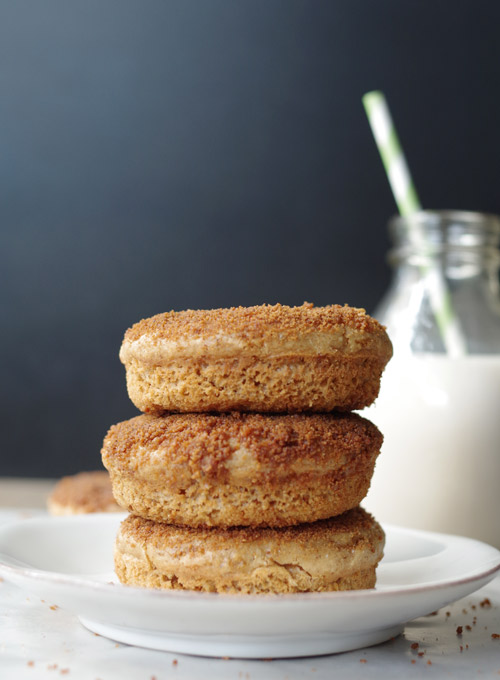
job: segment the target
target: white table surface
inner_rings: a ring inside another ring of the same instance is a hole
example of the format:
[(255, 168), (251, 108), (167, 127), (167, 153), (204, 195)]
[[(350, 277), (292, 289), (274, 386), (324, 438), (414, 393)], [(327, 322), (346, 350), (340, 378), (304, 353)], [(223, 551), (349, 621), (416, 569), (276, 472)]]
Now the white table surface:
[[(491, 636), (500, 634), (500, 576), (484, 588), (432, 616), (420, 618), (408, 624), (401, 636), (384, 644), (351, 652), (321, 657), (287, 660), (253, 661), (200, 658), (143, 649), (120, 644), (94, 634), (85, 629), (74, 615), (19, 589), (4, 581), (0, 582), (0, 680), (36, 680), (66, 677), (70, 680), (162, 680), (169, 678), (183, 679), (288, 680), (307, 678), (318, 680), (329, 678), (351, 679), (454, 678), (459, 680), (480, 677), (500, 677), (500, 639)], [(44, 512), (40, 508), (32, 510), (5, 508), (0, 510), (0, 523)], [(457, 626), (463, 626), (462, 636), (457, 635)], [(45, 498), (46, 488), (40, 492), (40, 499)], [(483, 605), (487, 597), (492, 606)]]
[(28, 508), (45, 509), (48, 495), (56, 484), (56, 480), (52, 479), (36, 479), (28, 478), (0, 477), (0, 508)]

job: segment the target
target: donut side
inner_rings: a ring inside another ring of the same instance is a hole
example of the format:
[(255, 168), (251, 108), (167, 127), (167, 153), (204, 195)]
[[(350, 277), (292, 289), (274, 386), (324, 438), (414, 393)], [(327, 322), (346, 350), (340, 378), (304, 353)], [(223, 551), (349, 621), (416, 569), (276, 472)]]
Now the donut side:
[(210, 358), (180, 359), (161, 366), (150, 366), (133, 359), (128, 362), (126, 378), (129, 397), (136, 407), (144, 413), (180, 412), (241, 411), (292, 413), (307, 411), (319, 412), (359, 410), (373, 403), (379, 393), (381, 376), (383, 368), (379, 360), (364, 357), (350, 358), (331, 356), (305, 357), (300, 355), (261, 358), (253, 356), (218, 359)]

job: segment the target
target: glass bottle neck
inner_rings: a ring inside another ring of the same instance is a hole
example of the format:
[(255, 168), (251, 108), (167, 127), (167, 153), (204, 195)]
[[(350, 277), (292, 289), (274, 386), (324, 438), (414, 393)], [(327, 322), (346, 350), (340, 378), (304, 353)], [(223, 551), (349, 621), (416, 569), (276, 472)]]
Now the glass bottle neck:
[(388, 256), (389, 261), (393, 267), (414, 267), (423, 272), (437, 268), (441, 269), (446, 278), (461, 279), (482, 275), (497, 278), (500, 265), (500, 219), (492, 215), (452, 211), (422, 211), (410, 216), (393, 218), (388, 224), (394, 244)]
[(373, 315), (386, 325), (397, 352), (430, 353), (455, 353), (457, 343), (450, 340), (458, 337), (464, 354), (500, 354), (500, 306), (499, 283), (500, 252), (498, 246), (500, 239), (500, 218), (474, 213), (449, 212), (441, 213), (423, 211), (405, 218), (397, 217), (389, 223), (394, 245), (388, 257), (395, 270), (392, 284)]
[(458, 280), (481, 276), (495, 280), (499, 278), (500, 262), (500, 251), (493, 249), (487, 252), (472, 252), (468, 250), (452, 249), (448, 248), (440, 252), (426, 252), (422, 250), (403, 251), (395, 248), (389, 252), (388, 260), (392, 267), (399, 270), (410, 269), (423, 275), (430, 269), (440, 269), (446, 278)]

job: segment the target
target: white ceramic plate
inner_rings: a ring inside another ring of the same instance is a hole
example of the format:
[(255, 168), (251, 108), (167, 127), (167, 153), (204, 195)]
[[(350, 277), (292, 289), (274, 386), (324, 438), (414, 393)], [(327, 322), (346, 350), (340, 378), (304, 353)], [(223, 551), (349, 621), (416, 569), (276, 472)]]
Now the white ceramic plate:
[(6, 579), (52, 603), (74, 612), (89, 630), (125, 643), (179, 653), (247, 658), (290, 657), (317, 655), (349, 650), (379, 643), (397, 635), (409, 620), (427, 614), (472, 592), (489, 582), (500, 568), (500, 551), (471, 539), (385, 526), (387, 537), (386, 554), (378, 570), (377, 589), (336, 593), (263, 596), (242, 596), (160, 591), (123, 586), (117, 583), (113, 570), (112, 548), (118, 525), (124, 515), (108, 514), (54, 518), (47, 517), (23, 520), (0, 528), (0, 574)]

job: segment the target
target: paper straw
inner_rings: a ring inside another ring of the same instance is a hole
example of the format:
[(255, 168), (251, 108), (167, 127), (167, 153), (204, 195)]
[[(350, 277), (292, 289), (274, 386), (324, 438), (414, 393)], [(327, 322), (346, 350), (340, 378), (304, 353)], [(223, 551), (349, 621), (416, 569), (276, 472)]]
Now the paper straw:
[(412, 179), (383, 93), (375, 90), (364, 95), (362, 99), (369, 122), (399, 211), (402, 216), (406, 216), (421, 210), (420, 202)]
[[(406, 217), (422, 209), (392, 118), (383, 93), (378, 90), (366, 94), (361, 98), (400, 214)], [(460, 323), (454, 312), (450, 294), (443, 276), (437, 268), (428, 266), (421, 269), (426, 278), (430, 302), (447, 354), (454, 357), (463, 356), (468, 352)], [(413, 230), (412, 236), (416, 246), (425, 250), (425, 240), (419, 230)]]

